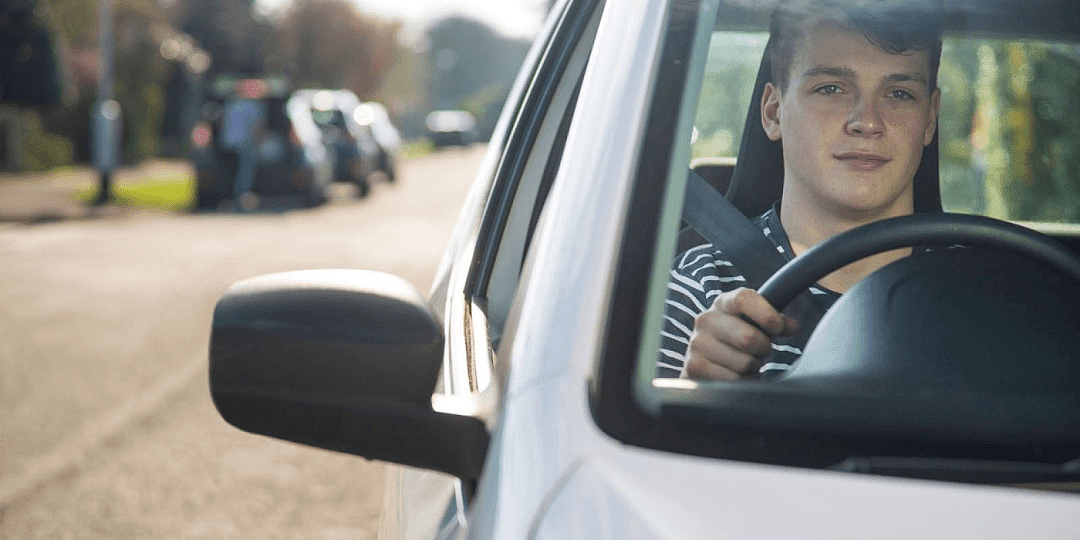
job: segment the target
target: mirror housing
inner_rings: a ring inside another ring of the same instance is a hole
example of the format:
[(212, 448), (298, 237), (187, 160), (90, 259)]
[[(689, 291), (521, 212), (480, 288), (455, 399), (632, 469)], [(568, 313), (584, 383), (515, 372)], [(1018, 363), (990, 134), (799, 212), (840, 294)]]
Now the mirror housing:
[(219, 299), (212, 322), (209, 371), (211, 396), (221, 416), (238, 429), (317, 447), (451, 474), (464, 479), (478, 478), (490, 438), (481, 419), (433, 411), (431, 400), (442, 363), (444, 338), (439, 320), (432, 314), (417, 291), (404, 280), (388, 274), (357, 270), (310, 270), (265, 275), (236, 283)]

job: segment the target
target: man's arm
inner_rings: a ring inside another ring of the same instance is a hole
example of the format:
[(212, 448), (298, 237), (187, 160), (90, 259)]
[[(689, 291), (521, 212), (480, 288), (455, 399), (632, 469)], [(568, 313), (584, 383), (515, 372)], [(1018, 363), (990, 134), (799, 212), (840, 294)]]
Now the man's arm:
[[(745, 278), (711, 243), (690, 249), (680, 256), (670, 275), (657, 369), (657, 377), (688, 377), (698, 379), (732, 379), (757, 372), (762, 360), (772, 353), (771, 338), (797, 333), (797, 326), (793, 320), (778, 313), (753, 290), (744, 288)], [(745, 320), (755, 320), (766, 332), (756, 328)]]

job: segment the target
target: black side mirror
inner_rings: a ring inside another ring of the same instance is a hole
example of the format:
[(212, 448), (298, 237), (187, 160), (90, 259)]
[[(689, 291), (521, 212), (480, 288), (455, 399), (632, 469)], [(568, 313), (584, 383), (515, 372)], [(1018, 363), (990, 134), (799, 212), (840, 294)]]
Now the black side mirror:
[(411, 466), (441, 471), (466, 479), (476, 479), (480, 473), (490, 436), (478, 418), (433, 411), (431, 399), (442, 363), (444, 340), (440, 324), (414, 288), (402, 279), (387, 274), (355, 270), (314, 270), (265, 275), (240, 282), (229, 288), (216, 305), (212, 327), (210, 354), (210, 389), (216, 407), (226, 421), (243, 430), (313, 446)]

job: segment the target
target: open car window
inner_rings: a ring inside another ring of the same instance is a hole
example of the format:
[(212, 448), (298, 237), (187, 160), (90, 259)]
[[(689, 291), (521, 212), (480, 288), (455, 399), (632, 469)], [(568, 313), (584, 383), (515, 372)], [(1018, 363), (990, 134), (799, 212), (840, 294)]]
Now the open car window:
[[(883, 474), (1013, 485), (1045, 480), (1064, 490), (1060, 465), (1080, 456), (1080, 431), (1064, 427), (1080, 419), (1074, 375), (1080, 362), (1069, 326), (1080, 327), (1074, 303), (1080, 300), (1080, 284), (1019, 256), (960, 249), (920, 266), (894, 267), (862, 289), (854, 288), (830, 309), (790, 373), (776, 381), (704, 382), (656, 375), (664, 340), (673, 265), (681, 258), (682, 205), (669, 204), (662, 208), (633, 380), (633, 400), (653, 421), (653, 435), (627, 436), (643, 445), (731, 459), (843, 470), (861, 470), (862, 464), (896, 458), (896, 468), (865, 466)], [(1012, 5), (946, 1), (942, 15), (945, 31), (938, 84), (943, 93), (937, 136), (940, 197), (943, 210), (1009, 220), (1046, 232), (1076, 252), (1080, 211), (1080, 122), (1074, 113), (1080, 104), (1080, 24), (1042, 17), (1027, 18)], [(685, 170), (696, 169), (721, 194), (738, 164), (748, 110), (766, 41), (772, 3), (722, 2), (699, 20), (694, 42), (687, 50), (686, 87), (679, 110), (668, 115), (693, 121), (674, 138), (667, 201), (681, 201), (686, 191)], [(1047, 475), (1011, 476), (987, 463), (1004, 461), (1029, 465)], [(1028, 361), (1036, 362), (1032, 374), (1006, 367)], [(918, 299), (900, 309), (895, 296)], [(969, 471), (952, 475), (944, 469)]]

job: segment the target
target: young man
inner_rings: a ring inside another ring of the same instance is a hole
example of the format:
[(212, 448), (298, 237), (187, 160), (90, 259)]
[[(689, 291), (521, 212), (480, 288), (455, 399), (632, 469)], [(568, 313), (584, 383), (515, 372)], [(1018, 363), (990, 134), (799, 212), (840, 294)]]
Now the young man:
[[(774, 12), (767, 52), (772, 64), (772, 79), (761, 96), (761, 123), (769, 139), (783, 142), (784, 184), (781, 201), (755, 221), (772, 244), (788, 259), (837, 234), (871, 222), (913, 213), (913, 179), (924, 149), (933, 139), (941, 97), (935, 80), (941, 49), (940, 32), (921, 23), (904, 27), (888, 17), (853, 17), (825, 10), (806, 13)], [(797, 320), (778, 312), (753, 290), (741, 287), (742, 275), (718, 250), (709, 244), (690, 249), (679, 257), (671, 277), (658, 375), (730, 381), (787, 366), (801, 355)], [(853, 285), (877, 269), (912, 252), (910, 248), (875, 255), (838, 270), (809, 289), (825, 309)]]

